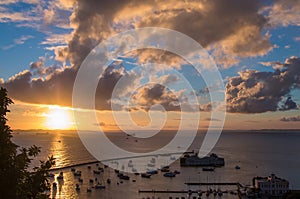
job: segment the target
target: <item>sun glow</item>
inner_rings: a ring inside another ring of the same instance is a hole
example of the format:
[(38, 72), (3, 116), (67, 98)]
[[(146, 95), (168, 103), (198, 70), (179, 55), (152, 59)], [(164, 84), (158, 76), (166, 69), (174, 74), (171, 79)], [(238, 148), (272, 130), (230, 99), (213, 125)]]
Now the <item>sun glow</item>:
[(51, 106), (50, 108), (49, 106), (49, 111), (47, 115), (46, 113), (46, 127), (49, 129), (72, 129), (74, 125), (74, 124), (72, 121), (71, 112), (69, 109), (60, 107), (58, 106)]

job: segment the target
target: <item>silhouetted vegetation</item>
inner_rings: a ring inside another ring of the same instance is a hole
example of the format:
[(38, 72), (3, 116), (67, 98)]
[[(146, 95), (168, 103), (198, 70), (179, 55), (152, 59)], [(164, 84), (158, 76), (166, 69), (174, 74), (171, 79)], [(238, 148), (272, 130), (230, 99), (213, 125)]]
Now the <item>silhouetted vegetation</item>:
[(49, 170), (55, 163), (53, 156), (49, 157), (47, 161), (41, 161), (39, 167), (35, 167), (30, 172), (29, 167), (31, 162), (33, 158), (37, 156), (41, 149), (35, 145), (28, 148), (19, 147), (11, 141), (12, 136), (12, 132), (11, 128), (7, 124), (7, 120), (6, 115), (9, 111), (8, 106), (14, 102), (7, 96), (7, 90), (3, 88), (0, 88), (0, 197), (6, 199), (33, 199), (48, 198), (48, 195), (44, 192), (49, 189), (50, 185), (48, 181)]

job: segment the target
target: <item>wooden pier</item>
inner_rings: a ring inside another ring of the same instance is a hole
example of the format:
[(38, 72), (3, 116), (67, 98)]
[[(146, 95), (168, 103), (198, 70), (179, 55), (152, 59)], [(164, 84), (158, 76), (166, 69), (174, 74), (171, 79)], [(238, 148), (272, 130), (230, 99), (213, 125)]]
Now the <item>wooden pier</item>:
[(152, 189), (154, 190), (140, 190), (137, 192), (142, 193), (184, 193), (182, 194), (187, 193), (198, 193), (198, 191), (194, 191), (178, 190), (156, 190)]
[[(240, 190), (241, 188), (245, 188), (246, 187), (242, 184), (238, 182), (202, 182), (186, 182), (188, 183), (183, 183), (186, 184), (188, 186), (235, 186), (237, 187), (237, 191), (236, 195), (241, 199), (242, 197)], [(159, 193), (168, 194), (172, 193), (183, 194), (199, 194), (199, 192), (203, 194), (207, 192), (203, 190), (164, 190), (157, 190), (153, 189), (151, 190), (138, 190), (139, 193), (150, 193), (154, 194)], [(221, 191), (222, 193), (226, 193), (225, 192)]]
[(214, 183), (209, 182), (205, 183), (199, 182), (188, 182), (184, 184), (187, 184), (185, 185), (192, 186), (237, 186), (239, 188), (243, 188), (246, 187), (242, 184), (238, 182), (212, 182)]
[(86, 165), (99, 163), (101, 162), (96, 160), (94, 161), (93, 161), (82, 163), (74, 164), (61, 167), (53, 168), (49, 169), (49, 171), (57, 171), (66, 169), (79, 166), (84, 166)]

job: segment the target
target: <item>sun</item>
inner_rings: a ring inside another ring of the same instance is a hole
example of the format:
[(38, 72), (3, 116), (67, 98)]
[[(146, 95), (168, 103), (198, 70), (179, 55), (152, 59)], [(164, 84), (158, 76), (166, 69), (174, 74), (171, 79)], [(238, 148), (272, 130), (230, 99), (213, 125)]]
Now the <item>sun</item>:
[(60, 107), (58, 106), (50, 106), (49, 108), (49, 112), (46, 114), (46, 127), (49, 129), (71, 129), (73, 128), (73, 124), (71, 114), (69, 109)]

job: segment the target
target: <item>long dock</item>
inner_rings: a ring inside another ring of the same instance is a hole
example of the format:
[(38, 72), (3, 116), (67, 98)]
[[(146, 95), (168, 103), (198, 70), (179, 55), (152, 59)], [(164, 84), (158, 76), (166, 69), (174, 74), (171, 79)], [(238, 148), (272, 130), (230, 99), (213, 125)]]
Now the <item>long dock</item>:
[[(188, 183), (183, 183), (189, 186), (210, 186), (214, 185), (219, 186), (237, 186), (238, 188), (242, 188), (245, 186), (238, 182), (220, 182), (208, 183), (194, 182), (190, 183), (190, 182)], [(151, 189), (153, 190), (139, 190), (139, 193), (189, 193), (187, 192), (194, 193), (198, 193), (198, 191), (194, 191), (188, 190), (190, 191), (184, 190), (157, 190)]]
[(185, 185), (192, 186), (208, 186), (212, 185), (227, 186), (225, 185), (230, 186), (236, 186), (241, 188), (245, 187), (244, 185), (238, 182), (209, 182), (205, 183), (201, 182), (188, 182), (184, 184), (187, 184)]
[[(59, 170), (66, 169), (78, 166), (82, 166), (91, 164), (100, 163), (105, 164), (105, 162), (121, 160), (131, 159), (145, 157), (162, 156), (180, 155), (182, 154), (183, 152), (171, 152), (172, 153), (158, 154), (152, 154), (136, 156), (127, 157), (123, 157), (107, 159), (101, 161), (97, 160), (83, 163), (69, 165), (67, 166), (58, 167), (50, 169), (50, 171), (55, 171)], [(184, 153), (193, 153), (191, 152), (185, 152)]]
[(139, 193), (198, 193), (197, 191), (193, 191), (179, 190), (138, 190)]
[(82, 166), (91, 164), (100, 163), (100, 161), (94, 160), (96, 161), (92, 161), (83, 163), (74, 164), (66, 166), (55, 168), (51, 168), (50, 171), (54, 171), (66, 169), (78, 166)]
[[(166, 194), (202, 194), (206, 193), (206, 191), (198, 190), (157, 190), (154, 189), (150, 190), (138, 190), (138, 193), (146, 193), (155, 194), (159, 193)], [(237, 194), (234, 195), (236, 195), (241, 199), (242, 199), (242, 195), (240, 193), (239, 188), (237, 191)], [(232, 194), (228, 192), (227, 192), (225, 193)], [(226, 192), (221, 192), (224, 193)], [(210, 193), (212, 193), (211, 191)]]

